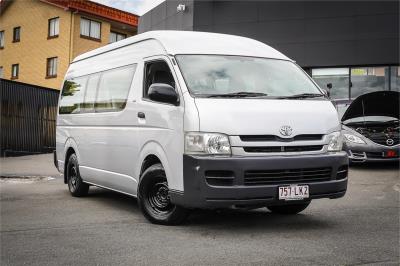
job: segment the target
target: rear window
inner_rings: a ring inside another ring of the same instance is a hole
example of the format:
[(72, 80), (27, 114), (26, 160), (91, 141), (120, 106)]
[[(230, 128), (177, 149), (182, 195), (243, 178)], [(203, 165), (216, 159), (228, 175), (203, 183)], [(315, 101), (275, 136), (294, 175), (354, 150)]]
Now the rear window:
[(71, 114), (93, 112), (102, 112), (119, 111), (125, 108), (129, 91), (136, 68), (136, 64), (101, 72), (77, 78), (65, 80), (62, 90), (59, 111), (60, 114)]
[(63, 87), (61, 96), (59, 112), (61, 114), (69, 114), (80, 113), (84, 97), (86, 81), (87, 81), (87, 77), (78, 78), (74, 79), (66, 80)]

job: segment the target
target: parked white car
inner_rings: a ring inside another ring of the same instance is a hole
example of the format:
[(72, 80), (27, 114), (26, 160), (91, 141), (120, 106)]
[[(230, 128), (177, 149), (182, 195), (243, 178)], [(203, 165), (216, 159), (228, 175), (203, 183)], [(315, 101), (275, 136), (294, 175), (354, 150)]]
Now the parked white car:
[(177, 224), (183, 221), (191, 208), (267, 207), (274, 213), (295, 214), (305, 209), (313, 199), (343, 197), (347, 188), (348, 157), (342, 148), (341, 126), (334, 107), (323, 92), (295, 62), (276, 50), (258, 41), (236, 36), (211, 33), (171, 31), (154, 31), (137, 35), (78, 56), (68, 69), (60, 98), (57, 122), (57, 143), (55, 162), (73, 196), (82, 196), (88, 193), (89, 185), (94, 185), (137, 197), (142, 212), (151, 222), (163, 224)]

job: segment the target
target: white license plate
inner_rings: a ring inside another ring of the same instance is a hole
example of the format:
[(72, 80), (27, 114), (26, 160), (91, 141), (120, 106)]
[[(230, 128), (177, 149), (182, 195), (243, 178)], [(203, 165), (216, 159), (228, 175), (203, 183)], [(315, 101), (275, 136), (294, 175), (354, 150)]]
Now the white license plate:
[(290, 186), (284, 186), (278, 187), (279, 200), (300, 200), (304, 199), (309, 198), (309, 186), (307, 185), (292, 185)]

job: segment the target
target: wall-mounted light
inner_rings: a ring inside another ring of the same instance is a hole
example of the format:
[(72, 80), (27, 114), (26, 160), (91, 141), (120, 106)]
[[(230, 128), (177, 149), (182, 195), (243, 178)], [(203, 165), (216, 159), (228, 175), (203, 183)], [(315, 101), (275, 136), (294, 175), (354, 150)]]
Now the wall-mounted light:
[(183, 4), (179, 4), (177, 7), (177, 12), (184, 12), (186, 8), (187, 7)]

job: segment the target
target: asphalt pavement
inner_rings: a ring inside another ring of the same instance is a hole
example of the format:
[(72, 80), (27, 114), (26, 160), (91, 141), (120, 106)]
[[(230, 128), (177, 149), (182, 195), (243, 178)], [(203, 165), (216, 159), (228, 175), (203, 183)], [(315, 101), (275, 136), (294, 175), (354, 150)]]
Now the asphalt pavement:
[[(141, 214), (134, 198), (97, 188), (91, 187), (89, 196), (82, 198), (71, 197), (60, 175), (51, 168), (52, 162), (51, 155), (46, 155), (36, 161), (35, 157), (25, 160), (19, 157), (20, 163), (33, 163), (36, 174), (53, 177), (31, 181), (6, 178), (0, 178), (0, 237), (1, 265), (174, 265), (235, 265), (239, 264), (272, 265), (399, 265), (399, 199), (400, 187), (398, 165), (371, 165), (351, 167), (348, 191), (344, 198), (333, 200), (326, 199), (313, 201), (309, 208), (301, 214), (294, 216), (283, 216), (271, 214), (265, 208), (249, 211), (235, 210), (217, 211), (195, 211), (183, 226), (164, 226), (149, 224)], [(15, 173), (30, 176), (29, 165), (19, 167), (17, 163), (0, 158), (1, 176), (13, 173), (12, 167), (17, 167), (20, 172), (15, 169)], [(46, 170), (41, 174), (40, 165)]]

